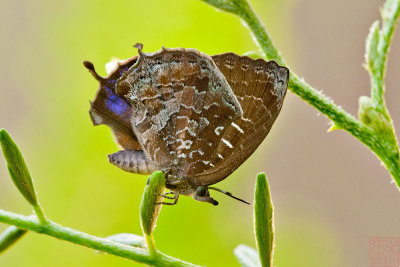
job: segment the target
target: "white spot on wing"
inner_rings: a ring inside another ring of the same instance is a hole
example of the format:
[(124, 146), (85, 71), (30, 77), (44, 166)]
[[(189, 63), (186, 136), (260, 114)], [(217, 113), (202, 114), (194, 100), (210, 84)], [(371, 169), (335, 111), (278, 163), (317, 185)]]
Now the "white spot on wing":
[(221, 140), (230, 148), (233, 148), (232, 144), (228, 141), (226, 139), (222, 138)]
[(187, 109), (190, 109), (194, 111), (195, 113), (200, 114), (201, 114), (202, 111), (198, 109), (197, 109), (193, 106), (189, 106), (183, 103), (180, 103), (180, 105)]
[(243, 117), (241, 118), (243, 121), (250, 122), (251, 124), (252, 120), (248, 118)]
[(219, 136), (221, 132), (224, 128), (223, 126), (217, 126), (214, 131), (217, 136)]
[(191, 140), (186, 140), (178, 139), (176, 140), (181, 142), (181, 144), (177, 149), (177, 150), (184, 149), (190, 149), (192, 145), (193, 141)]
[(231, 125), (237, 129), (240, 133), (244, 134), (244, 132), (242, 128), (238, 125), (236, 123), (232, 122)]
[(204, 153), (201, 149), (197, 149), (199, 150), (196, 150), (189, 152), (189, 158), (193, 158), (193, 154), (197, 152), (198, 153), (201, 155), (204, 155)]
[(183, 154), (178, 154), (177, 157), (180, 158), (186, 158), (187, 157), (185, 153), (181, 153)]
[(187, 116), (179, 115), (175, 118), (180, 119), (185, 119), (189, 120), (189, 117)]
[(201, 117), (200, 120), (200, 127), (203, 128), (209, 125), (209, 120), (207, 118), (203, 117)]
[(214, 105), (218, 107), (220, 105), (218, 103), (214, 102), (209, 105), (205, 105), (204, 104), (203, 109), (207, 110), (212, 106)]

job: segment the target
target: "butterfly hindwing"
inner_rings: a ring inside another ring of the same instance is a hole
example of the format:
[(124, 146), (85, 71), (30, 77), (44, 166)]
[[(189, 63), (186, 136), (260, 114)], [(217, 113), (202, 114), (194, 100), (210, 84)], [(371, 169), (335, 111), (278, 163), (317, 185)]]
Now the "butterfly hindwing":
[(241, 106), (243, 111), (243, 115), (229, 125), (222, 134), (221, 141), (217, 149), (217, 156), (213, 163), (215, 167), (197, 175), (194, 179), (197, 184), (207, 185), (212, 184), (224, 179), (242, 164), (256, 149), (266, 137), (280, 111), (288, 85), (289, 73), (288, 69), (280, 66), (273, 61), (267, 62), (261, 59), (254, 60), (245, 56), (241, 56), (231, 53), (227, 53), (213, 56), (213, 60), (224, 75), (231, 87)]

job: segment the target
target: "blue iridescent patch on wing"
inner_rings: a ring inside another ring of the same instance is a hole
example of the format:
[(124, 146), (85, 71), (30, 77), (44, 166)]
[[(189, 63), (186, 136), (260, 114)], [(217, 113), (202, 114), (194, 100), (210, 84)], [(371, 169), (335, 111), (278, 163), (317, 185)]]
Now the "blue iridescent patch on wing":
[(107, 95), (107, 99), (105, 103), (105, 105), (106, 109), (110, 111), (114, 114), (119, 117), (124, 117), (129, 113), (130, 107), (128, 103), (122, 98), (117, 95), (112, 89), (107, 86), (104, 86), (105, 91)]

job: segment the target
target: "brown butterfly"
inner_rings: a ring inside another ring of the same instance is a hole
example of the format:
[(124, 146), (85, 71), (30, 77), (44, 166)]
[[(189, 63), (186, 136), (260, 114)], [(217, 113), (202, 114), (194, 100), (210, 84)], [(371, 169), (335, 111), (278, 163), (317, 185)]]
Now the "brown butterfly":
[[(134, 173), (149, 174), (156, 170), (163, 170), (166, 174), (166, 187), (172, 191), (163, 196), (169, 199), (174, 199), (173, 203), (162, 203), (172, 205), (177, 203), (179, 195), (192, 195), (194, 199), (217, 205), (217, 201), (210, 197), (209, 189), (217, 190), (241, 201), (246, 202), (225, 191), (209, 186), (224, 179), (240, 166), (256, 149), (267, 135), (280, 111), (287, 90), (289, 75), (288, 69), (279, 65), (273, 61), (256, 60), (231, 53), (209, 56), (193, 49), (164, 49), (150, 54), (142, 53), (142, 44), (137, 44), (139, 55), (122, 62), (105, 78), (100, 77), (96, 72), (92, 63), (85, 61), (84, 65), (100, 83), (100, 87), (91, 105), (90, 114), (94, 125), (105, 124), (111, 128), (118, 143), (124, 150), (109, 155), (109, 161), (123, 170)], [(168, 194), (175, 195), (169, 198)]]

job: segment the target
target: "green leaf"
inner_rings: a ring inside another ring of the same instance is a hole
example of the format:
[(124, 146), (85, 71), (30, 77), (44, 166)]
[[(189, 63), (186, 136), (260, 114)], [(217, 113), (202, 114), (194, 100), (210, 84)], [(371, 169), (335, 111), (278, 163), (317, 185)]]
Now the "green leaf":
[(269, 187), (265, 173), (259, 173), (257, 177), (255, 192), (254, 217), (255, 230), (256, 240), (260, 260), (263, 267), (268, 267), (272, 266), (273, 249), (274, 245), (274, 237), (273, 214), (273, 207)]
[(237, 246), (234, 250), (234, 254), (238, 260), (242, 267), (257, 267), (261, 266), (260, 260), (257, 251), (251, 247), (242, 244)]
[(147, 185), (143, 194), (142, 199), (140, 206), (141, 224), (143, 232), (147, 235), (150, 235), (153, 231), (155, 227), (157, 219), (161, 209), (162, 205), (156, 203), (162, 202), (163, 197), (161, 196), (164, 192), (165, 188), (165, 179), (163, 171), (156, 171), (148, 178)]
[(11, 137), (5, 129), (0, 129), (0, 142), (4, 156), (6, 160), (9, 173), (14, 183), (18, 189), (24, 197), (30, 204), (34, 206), (38, 205), (36, 194), (30, 174), (23, 157), (18, 147)]
[(378, 52), (378, 48), (380, 36), (379, 29), (379, 21), (375, 21), (370, 28), (369, 34), (368, 34), (366, 42), (366, 51), (365, 58), (367, 67), (370, 71), (375, 72), (376, 72), (376, 66), (374, 65), (379, 56)]
[(263, 53), (259, 51), (249, 51), (245, 53), (244, 54), (244, 55), (249, 57), (253, 59), (257, 59), (260, 58), (264, 59), (265, 58)]
[(14, 183), (20, 192), (28, 202), (32, 205), (35, 212), (38, 218), (41, 223), (46, 223), (46, 219), (44, 214), (38, 202), (32, 179), (29, 172), (24, 159), (18, 147), (12, 138), (5, 129), (0, 129), (0, 144), (2, 148), (3, 153), (7, 163), (7, 167), (11, 178)]
[(381, 11), (382, 19), (382, 41), (380, 44), (380, 48), (385, 54), (387, 53), (393, 36), (394, 30), (398, 21), (400, 14), (400, 0), (387, 0), (384, 5)]
[(393, 136), (393, 130), (391, 122), (387, 120), (385, 116), (377, 110), (376, 106), (372, 99), (366, 96), (361, 96), (359, 99), (359, 104), (358, 115), (361, 121), (367, 126), (373, 129), (376, 133), (380, 135), (381, 140), (389, 143), (394, 146), (396, 146), (396, 140)]
[(163, 171), (155, 171), (148, 179), (146, 188), (145, 188), (140, 206), (140, 213), (142, 230), (145, 236), (148, 249), (151, 255), (155, 255), (157, 252), (155, 246), (155, 242), (152, 233), (156, 225), (157, 219), (162, 207), (161, 203), (163, 199), (162, 195), (165, 190), (165, 177)]
[(14, 226), (9, 226), (0, 236), (0, 254), (15, 243), (22, 237), (26, 234), (27, 230), (25, 230), (18, 228)]
[(373, 120), (376, 119), (376, 116), (374, 115), (375, 111), (375, 106), (373, 102), (370, 97), (365, 96), (361, 96), (359, 99), (359, 103), (358, 116), (359, 118), (365, 125), (370, 126)]
[(337, 130), (342, 130), (343, 128), (339, 126), (333, 122), (332, 122), (331, 126), (327, 131), (327, 132), (331, 132)]
[(143, 237), (138, 235), (127, 233), (121, 233), (106, 237), (105, 239), (109, 240), (123, 244), (131, 246), (144, 248), (145, 246), (145, 242)]

